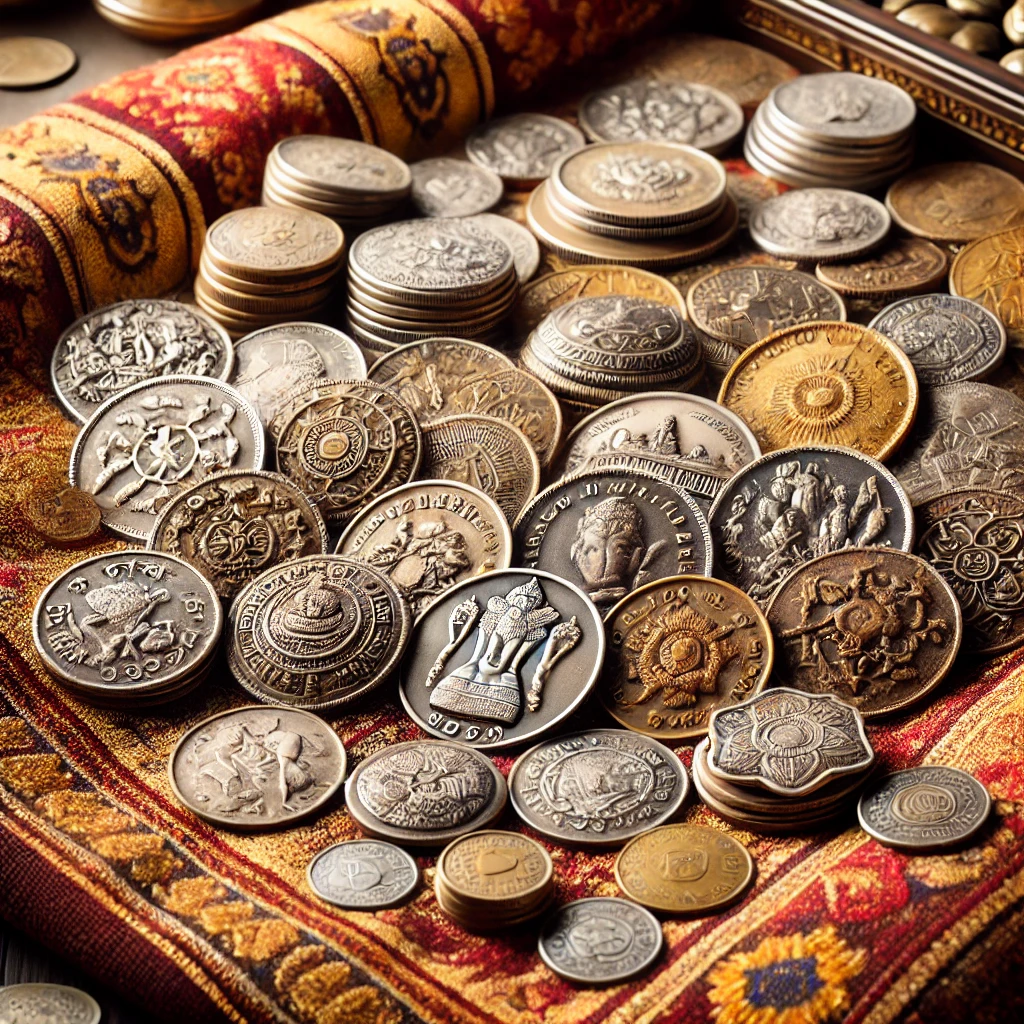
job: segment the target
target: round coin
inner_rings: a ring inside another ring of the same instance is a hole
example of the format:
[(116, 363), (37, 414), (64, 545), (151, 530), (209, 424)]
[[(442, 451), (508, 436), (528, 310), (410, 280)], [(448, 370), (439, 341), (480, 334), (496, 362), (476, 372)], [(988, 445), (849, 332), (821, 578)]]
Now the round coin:
[(559, 158), (584, 147), (586, 140), (578, 128), (559, 118), (535, 113), (524, 113), (490, 121), (470, 135), (465, 145), (467, 155), (472, 162), (496, 174), (512, 187), (531, 187), (546, 178)]
[(418, 866), (409, 854), (391, 843), (375, 839), (362, 839), (338, 843), (316, 854), (307, 869), (307, 878), (311, 888), (318, 897), (334, 905), (349, 910), (376, 911), (396, 906), (405, 902), (417, 888), (420, 878)]
[(985, 823), (991, 811), (991, 799), (986, 788), (971, 775), (956, 768), (939, 765), (923, 765), (885, 776), (874, 783), (863, 793), (858, 804), (858, 819), (862, 828), (883, 845), (916, 854), (961, 845), (976, 835)]
[(420, 213), (429, 217), (460, 217), (478, 214), (490, 209), (502, 198), (504, 186), (500, 177), (492, 171), (463, 160), (446, 157), (420, 160), (411, 165), (412, 183), (412, 201)]
[(359, 201), (398, 198), (408, 194), (412, 181), (411, 169), (404, 161), (380, 147), (349, 139), (320, 135), (296, 135), (280, 142), (275, 148), (275, 160), (282, 165), (288, 176), (301, 185), (342, 194), (349, 193)]
[(536, 238), (528, 229), (509, 217), (491, 213), (480, 213), (470, 219), (491, 231), (506, 243), (512, 252), (517, 276), (520, 284), (525, 283), (535, 274), (540, 264), (541, 254), (539, 245)]
[(182, 737), (169, 757), (169, 779), (176, 798), (197, 816), (217, 826), (250, 832), (290, 826), (322, 809), (340, 789), (346, 773), (346, 754), (341, 741), (331, 727), (317, 715), (293, 708), (252, 705), (224, 711), (194, 725)]
[(538, 951), (542, 959), (555, 974), (573, 983), (589, 986), (619, 984), (647, 970), (660, 956), (664, 941), (661, 925), (652, 914), (635, 903), (617, 898), (597, 897), (577, 900), (558, 909), (546, 920), (538, 937)]
[(525, 903), (545, 893), (550, 887), (553, 874), (553, 866), (549, 854), (538, 842), (524, 835), (500, 830), (479, 830), (456, 839), (443, 850), (437, 860), (437, 884), (445, 885), (454, 898), (486, 908), (491, 903), (497, 909), (503, 909), (512, 904)]
[(711, 827), (685, 824), (662, 825), (638, 836), (619, 853), (614, 869), (616, 882), (627, 897), (654, 910), (675, 915), (682, 914), (704, 915), (718, 911), (739, 899), (753, 880), (754, 863), (746, 847), (731, 836)]
[(815, 271), (819, 280), (844, 296), (872, 298), (895, 297), (934, 290), (941, 286), (945, 279), (949, 260), (945, 251), (927, 240), (913, 237), (891, 238), (882, 250), (874, 255), (854, 262), (818, 264)]
[(531, 828), (563, 844), (596, 847), (615, 847), (651, 828), (673, 819), (681, 808), (689, 789), (686, 771), (678, 757), (664, 745), (648, 737), (616, 729), (597, 729), (543, 742), (519, 756), (508, 777), (509, 794), (516, 813)]
[(589, 599), (572, 584), (539, 570), (512, 569), (488, 574), (459, 583), (433, 602), (418, 621), (401, 674), (400, 695), (406, 711), (429, 735), (456, 740), (481, 749), (498, 749), (533, 740), (570, 716), (585, 700), (594, 686), (605, 654), (604, 632), (598, 611)]
[(949, 285), (951, 293), (978, 302), (1001, 320), (1011, 344), (1024, 349), (1024, 289), (1020, 272), (1021, 263), (1024, 258), (1024, 228), (1019, 226), (980, 237), (964, 246), (954, 259), (950, 270)]
[(71, 72), (77, 65), (77, 57), (74, 51), (63, 42), (43, 37), (15, 35), (0, 39), (0, 88), (11, 89), (15, 88), (24, 89), (41, 87), (57, 81)]
[(101, 510), (92, 495), (59, 479), (42, 479), (32, 485), (22, 502), (22, 512), (36, 534), (45, 540), (57, 545), (74, 545), (94, 537), (101, 525)]
[(488, 758), (463, 744), (439, 740), (417, 740), (388, 746), (363, 760), (346, 783), (346, 804), (351, 815), (366, 833), (413, 846), (438, 846), (490, 825), (503, 813), (508, 797), (508, 789), (503, 776)]
[(100, 1024), (102, 1014), (101, 1008), (94, 998), (85, 992), (69, 986), (47, 983), (7, 984), (0, 989), (0, 1020), (5, 1024)]

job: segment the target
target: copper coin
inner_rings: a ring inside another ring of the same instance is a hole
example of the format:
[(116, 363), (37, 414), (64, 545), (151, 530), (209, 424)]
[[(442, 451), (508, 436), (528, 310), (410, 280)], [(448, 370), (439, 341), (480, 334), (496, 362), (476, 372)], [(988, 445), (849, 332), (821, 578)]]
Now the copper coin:
[(931, 291), (941, 286), (945, 279), (949, 260), (946, 252), (933, 243), (921, 238), (893, 238), (877, 253), (857, 261), (824, 264), (819, 262), (814, 271), (818, 279), (842, 295), (854, 297), (897, 297), (903, 295)]
[(84, 490), (69, 485), (66, 480), (44, 479), (32, 485), (22, 502), (22, 510), (31, 527), (42, 538), (56, 545), (74, 545), (95, 536), (101, 526), (101, 510), (93, 496)]
[[(968, 244), (956, 255), (950, 270), (949, 287), (952, 294), (978, 302), (999, 318), (1004, 325), (1010, 345), (1024, 348), (1024, 287), (1019, 269), (1024, 258), (1024, 227), (1018, 226), (983, 236)], [(1018, 181), (1018, 187), (1024, 188)]]

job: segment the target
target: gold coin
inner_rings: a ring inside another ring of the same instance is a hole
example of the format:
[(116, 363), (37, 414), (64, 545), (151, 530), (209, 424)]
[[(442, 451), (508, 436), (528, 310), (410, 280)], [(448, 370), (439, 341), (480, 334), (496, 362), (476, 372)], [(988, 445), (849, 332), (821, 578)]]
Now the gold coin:
[(747, 423), (765, 453), (782, 448), (811, 444), (843, 445), (882, 460), (895, 452), (912, 427), (919, 400), (919, 387), (910, 359), (896, 344), (878, 332), (856, 324), (841, 322), (823, 322), (810, 325), (799, 325), (777, 331), (746, 349), (726, 374), (717, 401), (739, 415)]
[(443, 850), (437, 861), (437, 884), (447, 890), (454, 901), (485, 908), (491, 904), (499, 908), (526, 906), (543, 898), (552, 881), (553, 866), (547, 851), (537, 842), (521, 834), (497, 830), (482, 830), (456, 839)]
[(24, 36), (12, 36), (0, 40), (0, 88), (30, 88), (44, 86), (67, 75), (77, 64), (76, 54), (70, 47), (59, 41), (42, 37)]
[(966, 245), (954, 259), (949, 276), (949, 288), (953, 294), (976, 301), (994, 313), (1003, 322), (1010, 345), (1024, 348), (1024, 279), (1020, 269), (1024, 260), (1024, 227), (1015, 227), (984, 236)]
[(817, 278), (844, 296), (871, 298), (893, 298), (909, 294), (931, 291), (941, 286), (945, 278), (948, 265), (947, 253), (929, 240), (916, 237), (891, 239), (881, 251), (869, 257), (846, 263), (818, 264), (815, 271)]
[(101, 510), (92, 495), (69, 484), (66, 479), (47, 479), (36, 483), (23, 500), (22, 509), (32, 529), (42, 538), (58, 545), (79, 543), (92, 537), (98, 532), (101, 522)]
[(702, 915), (715, 912), (737, 900), (751, 883), (754, 871), (753, 861), (746, 847), (727, 834), (711, 827), (685, 824), (671, 824), (655, 828), (636, 837), (625, 846), (616, 860), (614, 870), (616, 881), (625, 895), (648, 908), (668, 913)]

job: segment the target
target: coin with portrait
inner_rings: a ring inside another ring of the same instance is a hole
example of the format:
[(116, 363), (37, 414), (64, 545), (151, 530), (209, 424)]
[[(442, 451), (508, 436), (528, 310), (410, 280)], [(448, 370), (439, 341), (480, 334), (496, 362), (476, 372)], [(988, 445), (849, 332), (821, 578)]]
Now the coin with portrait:
[(310, 887), (317, 896), (336, 906), (350, 910), (374, 911), (399, 905), (407, 900), (418, 886), (420, 878), (418, 866), (410, 855), (394, 844), (375, 839), (359, 839), (334, 844), (316, 855), (307, 868), (307, 877)]

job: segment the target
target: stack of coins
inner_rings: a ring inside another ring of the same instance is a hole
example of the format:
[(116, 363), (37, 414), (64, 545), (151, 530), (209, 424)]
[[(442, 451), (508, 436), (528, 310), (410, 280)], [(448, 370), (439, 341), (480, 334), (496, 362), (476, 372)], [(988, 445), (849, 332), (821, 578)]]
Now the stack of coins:
[(838, 187), (864, 191), (887, 183), (911, 166), (914, 146), (912, 129), (916, 112), (915, 103), (906, 92), (887, 82), (851, 72), (830, 72), (802, 76), (777, 86), (755, 112), (745, 138), (744, 153), (749, 165), (767, 176), (797, 187)]
[(262, 5), (263, 0), (138, 0), (94, 0), (94, 7), (102, 17), (130, 35), (155, 42), (168, 42), (200, 35), (212, 35), (227, 32), (252, 19)]
[(343, 255), (345, 237), (336, 223), (319, 213), (296, 209), (256, 207), (230, 212), (209, 226), (194, 287), (196, 303), (235, 338), (285, 321), (316, 319), (331, 297)]
[(301, 135), (287, 138), (278, 143), (267, 157), (261, 202), (266, 206), (280, 206), (313, 211), (335, 219), (351, 237), (370, 227), (394, 219), (409, 197), (412, 184), (410, 168), (404, 161), (379, 147), (352, 140), (316, 135)]

